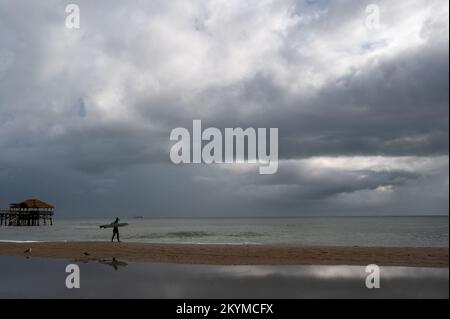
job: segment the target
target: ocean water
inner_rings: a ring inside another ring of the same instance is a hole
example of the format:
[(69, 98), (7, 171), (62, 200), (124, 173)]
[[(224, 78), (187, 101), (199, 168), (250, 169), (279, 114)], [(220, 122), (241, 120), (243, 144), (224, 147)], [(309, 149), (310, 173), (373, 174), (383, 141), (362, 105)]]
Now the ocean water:
[[(429, 247), (449, 247), (449, 226), (448, 217), (301, 217), (299, 218), (259, 218), (245, 219), (241, 218), (215, 219), (122, 219), (121, 222), (128, 222), (129, 226), (120, 228), (121, 240), (129, 242), (164, 243), (231, 244), (276, 244), (364, 246), (406, 246)], [(99, 225), (112, 222), (113, 219), (56, 220), (53, 226), (25, 227), (0, 227), (0, 241), (101, 241), (110, 240), (112, 233), (111, 229), (99, 229)]]

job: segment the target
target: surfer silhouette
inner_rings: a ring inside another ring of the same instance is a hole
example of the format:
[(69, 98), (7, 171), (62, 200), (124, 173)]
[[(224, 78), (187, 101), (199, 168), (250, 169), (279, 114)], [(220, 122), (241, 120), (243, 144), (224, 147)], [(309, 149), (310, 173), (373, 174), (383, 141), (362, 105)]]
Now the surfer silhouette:
[(113, 235), (111, 241), (112, 242), (113, 242), (115, 237), (117, 236), (117, 241), (120, 242), (118, 226), (119, 220), (118, 216), (115, 221), (111, 224), (113, 224)]

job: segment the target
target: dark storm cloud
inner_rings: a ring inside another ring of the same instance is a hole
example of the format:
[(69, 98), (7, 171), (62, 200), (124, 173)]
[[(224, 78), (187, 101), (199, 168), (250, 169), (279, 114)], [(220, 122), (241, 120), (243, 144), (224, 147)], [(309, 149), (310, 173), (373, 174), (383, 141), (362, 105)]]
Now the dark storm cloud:
[[(232, 172), (232, 176), (226, 175), (216, 176), (210, 180), (200, 178), (196, 180), (213, 188), (215, 184), (228, 185), (226, 191), (235, 198), (239, 198), (243, 206), (254, 210), (252, 203), (259, 202), (258, 213), (267, 214), (274, 211), (289, 215), (294, 214), (360, 214), (363, 209), (383, 214), (401, 213), (420, 214), (424, 211), (435, 214), (446, 209), (448, 202), (445, 201), (448, 182), (448, 159), (444, 156), (432, 160), (409, 158), (381, 159), (377, 157), (373, 158), (341, 158), (336, 161), (332, 158), (323, 158), (288, 161), (280, 163), (282, 168), (277, 175), (266, 176), (262, 179), (254, 174), (251, 168), (244, 170)], [(415, 194), (416, 198), (412, 199), (411, 194)]]
[[(139, 2), (119, 1), (78, 1), (81, 12), (81, 30), (64, 29), (65, 3), (56, 0), (48, 3), (0, 0), (0, 185), (9, 185), (0, 191), (0, 205), (28, 197), (43, 197), (63, 209), (62, 215), (73, 216), (119, 212), (132, 214), (146, 209), (149, 215), (171, 216), (186, 215), (345, 213), (448, 213), (448, 71), (448, 4), (440, 1), (411, 1), (404, 5), (380, 0), (382, 26), (377, 30), (366, 30), (365, 2), (339, 1), (210, 2), (160, 1)], [(169, 162), (169, 132), (176, 127), (191, 127), (193, 119), (201, 119), (204, 127), (279, 127), (280, 172), (273, 176), (260, 176), (254, 168), (211, 166), (175, 166)]]
[[(205, 116), (200, 112), (193, 117), (202, 119), (209, 125), (217, 127), (249, 126), (260, 127), (280, 127), (280, 157), (291, 158), (330, 155), (334, 156), (347, 155), (423, 156), (448, 154), (448, 110), (448, 68), (442, 68), (448, 61), (448, 48), (432, 48), (426, 51), (418, 50), (383, 63), (371, 65), (332, 81), (328, 85), (311, 96), (296, 96), (289, 93), (266, 76), (258, 75), (251, 79), (230, 87), (222, 87), (209, 90), (199, 99), (212, 103), (217, 113)], [(177, 110), (178, 105), (172, 104), (172, 108), (157, 111), (151, 115), (169, 121), (189, 126), (193, 114), (185, 114)], [(253, 113), (246, 115), (246, 105), (257, 105), (258, 109)]]

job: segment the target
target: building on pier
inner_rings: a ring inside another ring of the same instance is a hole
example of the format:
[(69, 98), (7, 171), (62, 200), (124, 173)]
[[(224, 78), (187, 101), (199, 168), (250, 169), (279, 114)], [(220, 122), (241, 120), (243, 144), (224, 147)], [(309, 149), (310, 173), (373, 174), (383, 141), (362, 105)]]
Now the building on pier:
[(54, 206), (43, 201), (38, 199), (29, 199), (22, 202), (14, 203), (10, 203), (8, 208), (0, 210), (0, 226), (32, 226), (47, 225), (48, 222), (51, 226), (53, 223)]

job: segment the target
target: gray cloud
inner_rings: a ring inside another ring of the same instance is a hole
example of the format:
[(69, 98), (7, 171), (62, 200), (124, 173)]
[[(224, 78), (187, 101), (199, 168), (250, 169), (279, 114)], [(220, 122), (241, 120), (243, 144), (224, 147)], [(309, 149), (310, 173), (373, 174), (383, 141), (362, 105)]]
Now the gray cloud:
[[(165, 1), (78, 1), (81, 11), (81, 30), (69, 30), (64, 27), (65, 3), (57, 0), (47, 3), (0, 0), (0, 182), (0, 206), (27, 197), (41, 197), (55, 203), (64, 216), (106, 215), (114, 212), (166, 216), (188, 215), (317, 214), (391, 214), (448, 213), (448, 103), (448, 4), (441, 1), (411, 1), (404, 5), (380, 0), (381, 29), (369, 31), (364, 24), (366, 3), (347, 1), (270, 1), (265, 3), (232, 1), (205, 2)], [(281, 161), (276, 176), (259, 176), (256, 169), (214, 166), (175, 166), (169, 162), (169, 132), (176, 127), (191, 127), (193, 119), (201, 119), (204, 126), (227, 127), (279, 127), (279, 146)]]

